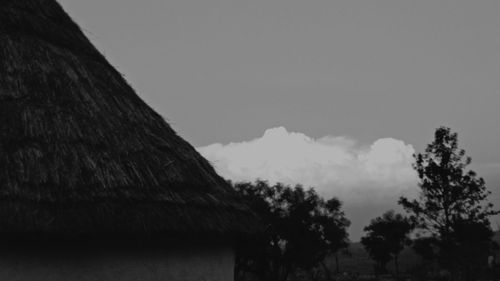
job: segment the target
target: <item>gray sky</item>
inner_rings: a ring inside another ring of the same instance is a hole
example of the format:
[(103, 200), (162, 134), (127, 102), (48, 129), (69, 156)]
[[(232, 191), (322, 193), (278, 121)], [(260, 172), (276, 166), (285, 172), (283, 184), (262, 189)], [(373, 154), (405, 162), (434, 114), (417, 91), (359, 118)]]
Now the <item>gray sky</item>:
[[(486, 178), (492, 190), (499, 190), (500, 152), (500, 109), (500, 1), (372, 0), (367, 1), (269, 0), (242, 1), (238, 0), (59, 0), (104, 54), (126, 77), (140, 95), (172, 124), (179, 134), (196, 146), (243, 141), (260, 137), (266, 129), (281, 126), (314, 138), (326, 136), (348, 136), (368, 145), (380, 138), (391, 137), (413, 145), (418, 153), (429, 142), (436, 127), (446, 125), (457, 131), (462, 145), (473, 158), (477, 171)], [(495, 199), (500, 205), (500, 196), (495, 193)], [(358, 210), (355, 216), (364, 216), (363, 212)]]

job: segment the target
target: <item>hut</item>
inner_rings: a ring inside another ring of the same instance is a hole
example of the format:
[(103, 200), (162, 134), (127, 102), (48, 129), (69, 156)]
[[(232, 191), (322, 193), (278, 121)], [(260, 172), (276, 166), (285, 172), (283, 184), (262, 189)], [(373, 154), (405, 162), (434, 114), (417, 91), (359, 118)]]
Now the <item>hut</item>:
[(55, 0), (0, 0), (0, 280), (34, 281), (41, 280), (123, 280), (233, 280), (234, 241), (255, 233), (258, 220), (230, 187), (192, 146), (176, 134), (163, 118), (142, 101), (135, 92), (89, 41), (78, 26)]

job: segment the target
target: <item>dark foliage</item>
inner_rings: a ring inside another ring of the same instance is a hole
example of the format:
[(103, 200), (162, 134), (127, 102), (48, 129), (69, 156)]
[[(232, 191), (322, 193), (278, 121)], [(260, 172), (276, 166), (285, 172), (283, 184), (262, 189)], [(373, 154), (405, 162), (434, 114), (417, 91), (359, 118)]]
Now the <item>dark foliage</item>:
[(438, 240), (434, 237), (421, 237), (414, 240), (413, 243), (412, 247), (415, 252), (426, 261), (431, 261), (436, 257), (438, 244)]
[(427, 239), (419, 242), (418, 252), (427, 258), (435, 258), (447, 269), (452, 273), (454, 279), (472, 278), (471, 274), (476, 272), (479, 265), (485, 266), (488, 255), (492, 252), (494, 244), (492, 241), (493, 233), (490, 226), (489, 217), (499, 213), (493, 210), (493, 204), (486, 202), (490, 193), (486, 188), (484, 179), (478, 177), (474, 171), (466, 171), (467, 166), (471, 163), (471, 159), (465, 156), (465, 151), (458, 148), (457, 134), (451, 132), (449, 128), (441, 127), (435, 131), (435, 140), (426, 148), (425, 153), (416, 155), (416, 163), (414, 167), (419, 174), (421, 193), (419, 199), (410, 201), (406, 198), (401, 198), (400, 203), (412, 216)]
[(134, 236), (159, 236), (175, 233), (199, 233), (221, 235), (252, 233), (258, 228), (256, 218), (238, 198), (233, 189), (218, 175), (207, 161), (188, 143), (178, 136), (162, 118), (140, 99), (124, 79), (95, 48), (55, 0), (1, 0), (0, 8), (0, 235), (15, 237), (83, 237), (119, 234)]
[(269, 280), (278, 281), (287, 280), (291, 272), (297, 269), (309, 270), (319, 265), (328, 254), (336, 252), (348, 246), (348, 239), (347, 228), (350, 224), (341, 209), (341, 203), (335, 198), (326, 201), (319, 197), (313, 189), (305, 190), (299, 185), (293, 188), (279, 184), (271, 186), (262, 181), (258, 181), (254, 184), (250, 183), (239, 183), (234, 186), (248, 201), (256, 213), (260, 215), (267, 227), (264, 236), (253, 240), (248, 240), (240, 248), (237, 263), (237, 274), (241, 275), (249, 272), (258, 276), (259, 280)]
[(366, 236), (362, 237), (361, 242), (373, 260), (377, 262), (376, 270), (380, 273), (387, 273), (386, 265), (390, 260), (394, 260), (395, 263), (396, 275), (399, 275), (399, 268), (398, 261), (399, 255), (403, 249), (411, 243), (409, 236), (414, 227), (411, 221), (400, 214), (395, 214), (394, 211), (388, 211), (380, 217), (373, 219), (369, 225), (364, 228), (365, 232), (367, 232)]

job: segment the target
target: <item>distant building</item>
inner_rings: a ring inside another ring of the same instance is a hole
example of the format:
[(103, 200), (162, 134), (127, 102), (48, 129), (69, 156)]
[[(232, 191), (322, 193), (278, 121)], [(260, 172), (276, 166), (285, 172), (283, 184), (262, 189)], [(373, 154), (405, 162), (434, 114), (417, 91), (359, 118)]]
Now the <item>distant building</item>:
[(94, 47), (55, 0), (2, 0), (0, 4), (0, 237), (0, 280), (30, 281), (35, 280), (122, 280), (233, 280), (234, 240), (256, 232), (258, 220), (238, 198), (233, 190), (195, 150), (191, 145), (177, 135), (163, 119), (139, 98), (123, 78)]

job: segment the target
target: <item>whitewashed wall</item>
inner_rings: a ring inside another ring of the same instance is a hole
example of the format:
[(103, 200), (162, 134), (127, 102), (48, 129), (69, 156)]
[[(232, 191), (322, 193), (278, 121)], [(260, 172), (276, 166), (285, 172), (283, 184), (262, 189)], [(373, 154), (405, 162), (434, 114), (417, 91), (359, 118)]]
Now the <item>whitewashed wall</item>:
[(169, 281), (232, 281), (234, 277), (234, 254), (231, 246), (181, 246), (176, 249), (166, 250), (136, 249), (128, 251), (124, 249), (119, 250), (89, 250), (85, 251), (68, 249), (55, 251), (45, 250), (0, 251), (0, 280), (19, 281), (156, 281), (164, 280)]

